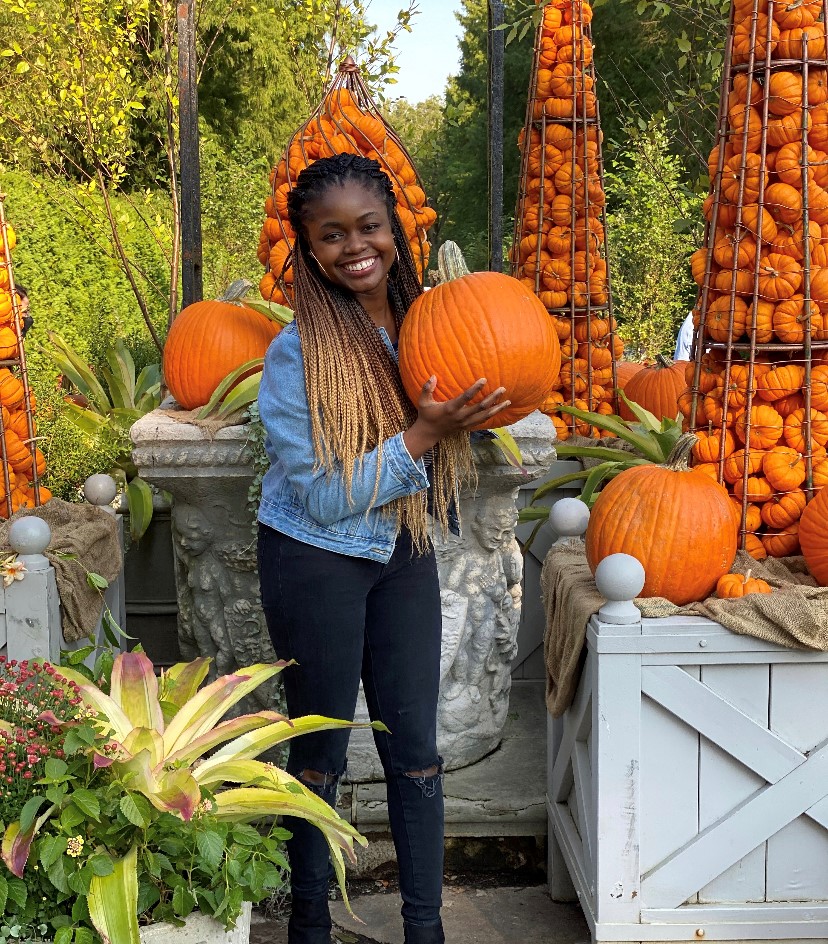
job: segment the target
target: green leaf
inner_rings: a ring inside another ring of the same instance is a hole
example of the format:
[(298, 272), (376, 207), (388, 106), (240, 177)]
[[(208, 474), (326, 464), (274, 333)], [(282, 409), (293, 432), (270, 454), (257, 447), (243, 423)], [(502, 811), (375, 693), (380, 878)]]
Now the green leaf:
[(77, 927), (75, 930), (75, 935), (74, 944), (94, 944), (94, 935), (87, 927)]
[(67, 841), (66, 837), (48, 835), (41, 839), (38, 846), (39, 852), (39, 860), (43, 868), (47, 869), (62, 856), (67, 847)]
[(114, 864), (110, 855), (103, 853), (96, 853), (89, 858), (88, 863), (94, 875), (103, 877), (114, 873)]
[(23, 880), (16, 878), (7, 880), (7, 897), (17, 905), (19, 909), (25, 908), (28, 896), (27, 884)]
[(106, 351), (105, 357), (112, 372), (118, 377), (121, 386), (126, 392), (125, 405), (134, 406), (136, 382), (135, 377), (135, 365), (132, 357), (122, 338), (117, 338), (114, 345)]
[(5, 914), (6, 905), (8, 897), (8, 883), (4, 876), (0, 874), (0, 916)]
[(77, 405), (71, 402), (66, 402), (62, 405), (67, 419), (78, 429), (85, 434), (95, 437), (100, 435), (102, 431), (110, 426), (110, 421), (109, 417)]
[[(147, 397), (155, 397), (156, 401), (155, 406), (160, 402), (160, 387), (161, 373), (159, 364), (150, 364), (143, 368), (139, 374), (135, 385), (134, 398), (135, 406), (139, 408), (139, 403)], [(147, 412), (148, 410), (142, 408), (142, 412)]]
[(218, 418), (228, 418), (234, 415), (243, 413), (246, 408), (257, 399), (262, 375), (261, 370), (245, 378), (230, 391), (224, 399), (218, 410)]
[(581, 500), (591, 508), (594, 501), (593, 495), (602, 483), (615, 472), (621, 471), (623, 468), (622, 464), (617, 462), (607, 462), (592, 468), (584, 484), (580, 497)]
[(93, 645), (91, 645), (67, 652), (65, 658), (67, 662), (70, 666), (75, 666), (83, 662), (95, 651), (97, 647)]
[(65, 865), (66, 861), (65, 857), (62, 853), (47, 869), (47, 875), (49, 880), (61, 894), (68, 894), (70, 890), (65, 871)]
[(98, 574), (93, 572), (88, 572), (86, 576), (87, 583), (90, 587), (92, 589), (100, 591), (105, 591), (108, 589), (109, 583), (105, 578)]
[(561, 403), (557, 408), (561, 411), (574, 416), (597, 427), (613, 433), (620, 438), (634, 446), (644, 456), (657, 464), (663, 460), (660, 451), (650, 437), (641, 433), (637, 433), (629, 428), (622, 419), (616, 416), (606, 416), (578, 409)]
[(133, 540), (138, 541), (145, 533), (152, 519), (153, 511), (153, 494), (149, 484), (139, 477), (134, 477), (127, 486), (126, 493), (130, 516), (130, 532)]
[(523, 474), (528, 476), (528, 471), (524, 468), (522, 456), (518, 445), (511, 433), (504, 427), (499, 427), (489, 430), (510, 465), (520, 470)]
[[(206, 404), (197, 413), (197, 419), (206, 419), (217, 410), (227, 394), (242, 378), (257, 367), (263, 367), (264, 358), (255, 358), (246, 362), (229, 373), (219, 384)], [(261, 377), (261, 370), (257, 375)]]
[(104, 389), (87, 364), (54, 332), (48, 332), (47, 336), (53, 346), (52, 350), (43, 347), (43, 352), (50, 356), (62, 372), (95, 406), (99, 411), (104, 412), (113, 406)]
[(45, 779), (54, 781), (63, 779), (68, 770), (68, 766), (64, 761), (58, 758), (51, 757), (47, 759), (44, 768)]
[(114, 863), (114, 872), (108, 876), (93, 876), (88, 896), (89, 909), (92, 922), (102, 939), (121, 944), (140, 944), (137, 916), (138, 907), (137, 854), (134, 846), (125, 856)]
[(291, 309), (283, 305), (272, 302), (268, 302), (261, 299), (244, 298), (244, 306), (254, 310), (271, 320), (285, 326), (294, 320), (294, 313)]
[(173, 909), (178, 916), (185, 918), (192, 912), (195, 906), (195, 898), (184, 885), (180, 885), (175, 888), (172, 899)]
[(76, 789), (70, 796), (71, 799), (80, 810), (88, 817), (96, 821), (100, 819), (100, 804), (98, 799), (94, 792), (86, 789)]
[(261, 834), (252, 826), (243, 823), (233, 824), (231, 835), (234, 841), (243, 846), (254, 847), (258, 846), (262, 840)]
[(74, 933), (73, 928), (66, 926), (59, 928), (56, 932), (54, 938), (54, 944), (72, 944)]
[(132, 794), (127, 792), (120, 800), (119, 807), (125, 818), (136, 827), (143, 828), (146, 826), (146, 822)]
[(200, 855), (210, 870), (216, 870), (224, 857), (224, 841), (221, 835), (214, 831), (210, 830), (205, 830), (196, 833), (196, 842)]
[(33, 796), (24, 805), (21, 812), (19, 822), (20, 833), (27, 833), (34, 823), (40, 808), (46, 801), (45, 796)]
[(132, 391), (126, 386), (118, 375), (106, 367), (101, 367), (101, 373), (106, 381), (109, 391), (109, 395), (114, 408), (127, 409), (133, 407)]

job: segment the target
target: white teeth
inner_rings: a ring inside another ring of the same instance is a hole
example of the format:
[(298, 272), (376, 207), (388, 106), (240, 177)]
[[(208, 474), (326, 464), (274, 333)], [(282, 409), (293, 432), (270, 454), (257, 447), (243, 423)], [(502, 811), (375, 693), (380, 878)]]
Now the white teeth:
[(343, 266), (347, 271), (356, 272), (364, 270), (373, 265), (375, 259), (371, 258), (354, 264)]

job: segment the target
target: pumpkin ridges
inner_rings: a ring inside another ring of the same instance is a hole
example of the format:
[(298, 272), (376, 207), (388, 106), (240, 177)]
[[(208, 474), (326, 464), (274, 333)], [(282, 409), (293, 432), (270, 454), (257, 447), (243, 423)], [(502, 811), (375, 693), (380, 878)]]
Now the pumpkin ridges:
[[(604, 486), (594, 505), (586, 535), (586, 557), (593, 572), (598, 563), (609, 554), (620, 552), (628, 553), (640, 560), (645, 569), (644, 596), (662, 595), (679, 605), (703, 598), (712, 590), (719, 576), (731, 567), (736, 551), (736, 534), (730, 500), (724, 488), (703, 474), (690, 470), (678, 471), (660, 466), (640, 466), (624, 471)], [(679, 442), (683, 449), (691, 448), (696, 436), (687, 433)], [(706, 544), (699, 545), (698, 533), (705, 534)], [(692, 521), (685, 513), (692, 506)], [(700, 555), (691, 560), (694, 547)]]

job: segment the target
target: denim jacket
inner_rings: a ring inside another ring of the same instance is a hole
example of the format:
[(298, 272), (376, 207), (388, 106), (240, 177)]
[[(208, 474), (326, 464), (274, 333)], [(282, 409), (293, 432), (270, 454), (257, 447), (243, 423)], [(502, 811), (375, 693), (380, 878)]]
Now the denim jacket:
[[(346, 555), (366, 558), (384, 563), (390, 559), (396, 539), (396, 524), (393, 517), (382, 514), (380, 507), (397, 498), (426, 489), (429, 483), (423, 460), (413, 461), (400, 433), (384, 441), (381, 458), (377, 449), (367, 452), (354, 465), (350, 501), (342, 472), (336, 469), (331, 473), (318, 466), (314, 452), (301, 346), (297, 326), (293, 323), (284, 328), (271, 344), (266, 355), (259, 395), (259, 411), (266, 433), (265, 449), (272, 465), (264, 476), (258, 521), (303, 542)], [(449, 524), (453, 533), (460, 533), (456, 513), (452, 508)], [(380, 329), (384, 341), (396, 360), (396, 353), (385, 330)], [(377, 462), (381, 469), (377, 483)]]

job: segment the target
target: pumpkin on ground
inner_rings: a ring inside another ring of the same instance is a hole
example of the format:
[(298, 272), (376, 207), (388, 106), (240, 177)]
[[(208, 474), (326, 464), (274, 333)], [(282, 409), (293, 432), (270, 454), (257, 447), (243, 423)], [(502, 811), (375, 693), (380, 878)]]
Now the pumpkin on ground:
[(752, 593), (772, 593), (772, 588), (767, 582), (759, 578), (751, 577), (751, 569), (745, 575), (732, 573), (723, 575), (716, 584), (716, 594), (719, 598), (726, 599), (742, 597)]
[(280, 325), (255, 311), (240, 304), (236, 291), (229, 291), (221, 299), (196, 302), (184, 308), (172, 324), (165, 343), (163, 358), (163, 372), (166, 384), (176, 401), (186, 409), (191, 410), (206, 404), (219, 384), (234, 370), (252, 359), (263, 357), (269, 345), (280, 329)]
[(720, 577), (729, 572), (735, 558), (738, 540), (731, 500), (723, 487), (707, 475), (689, 468), (688, 461), (697, 437), (689, 433), (681, 435), (666, 465), (643, 465), (625, 470), (604, 486), (593, 507), (586, 535), (586, 555), (592, 573), (604, 557), (621, 552), (636, 557), (644, 567), (646, 578), (641, 597), (661, 596), (678, 605), (705, 599), (715, 587)]
[[(680, 412), (678, 400), (686, 388), (685, 371), (689, 362), (685, 361), (671, 361), (660, 354), (655, 363), (638, 371), (627, 381), (624, 391), (627, 398), (652, 413), (660, 420), (666, 418), (675, 420)], [(619, 408), (621, 417), (628, 420), (635, 420), (635, 416), (623, 400)]]
[(434, 397), (439, 403), (457, 397), (482, 377), (487, 380), (480, 399), (502, 386), (511, 404), (494, 417), (494, 426), (510, 425), (543, 405), (559, 375), (561, 358), (559, 342), (549, 315), (537, 297), (516, 279), (500, 273), (490, 272), (469, 273), (455, 243), (444, 243), (439, 252), (439, 269), (443, 281), (416, 299), (403, 320), (399, 340), (399, 361), (403, 384), (410, 399), (417, 404), (424, 384), (434, 375), (438, 379)]

